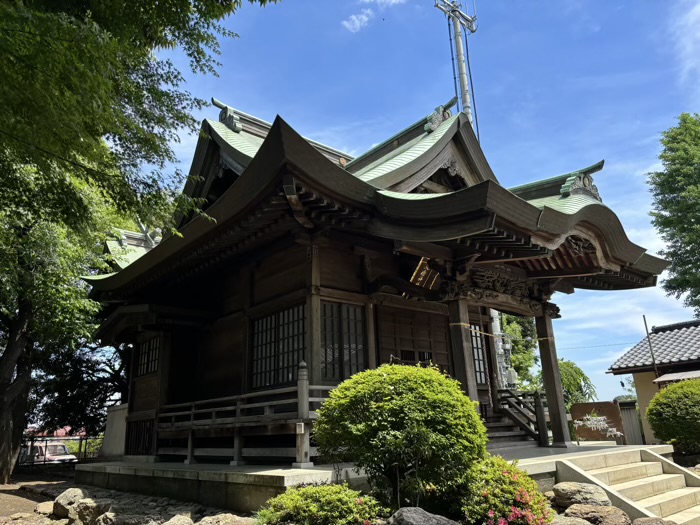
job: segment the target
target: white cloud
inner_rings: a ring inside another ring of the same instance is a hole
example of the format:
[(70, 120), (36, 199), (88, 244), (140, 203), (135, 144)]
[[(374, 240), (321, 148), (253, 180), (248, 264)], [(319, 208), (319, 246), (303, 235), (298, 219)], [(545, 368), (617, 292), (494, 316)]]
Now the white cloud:
[(344, 27), (349, 31), (353, 33), (357, 33), (367, 26), (370, 21), (374, 16), (373, 10), (369, 8), (365, 8), (360, 12), (352, 15), (347, 19), (342, 21), (341, 24)]
[(671, 19), (669, 31), (678, 62), (680, 79), (683, 85), (691, 86), (694, 91), (693, 95), (700, 99), (700, 90), (697, 86), (700, 81), (700, 30), (700, 0), (684, 0), (679, 3)]
[[(344, 28), (353, 33), (357, 33), (366, 27), (375, 15), (374, 11), (370, 8), (366, 8), (357, 13), (353, 14), (341, 22), (341, 24)], [(360, 0), (360, 4), (374, 4), (381, 10), (389, 8), (406, 3), (407, 0)]]
[(390, 7), (406, 3), (407, 0), (361, 0), (361, 3), (369, 4), (370, 3), (376, 3), (380, 7)]

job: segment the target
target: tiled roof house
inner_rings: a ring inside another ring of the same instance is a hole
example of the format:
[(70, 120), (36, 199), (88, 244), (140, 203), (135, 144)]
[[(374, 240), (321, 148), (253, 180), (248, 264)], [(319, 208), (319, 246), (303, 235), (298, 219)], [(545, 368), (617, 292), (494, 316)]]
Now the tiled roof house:
[(651, 331), (648, 338), (644, 338), (613, 363), (608, 372), (616, 375), (633, 374), (639, 407), (643, 417), (644, 432), (648, 443), (655, 441), (645, 415), (650, 401), (663, 385), (676, 381), (700, 377), (700, 320), (690, 321), (655, 327)]

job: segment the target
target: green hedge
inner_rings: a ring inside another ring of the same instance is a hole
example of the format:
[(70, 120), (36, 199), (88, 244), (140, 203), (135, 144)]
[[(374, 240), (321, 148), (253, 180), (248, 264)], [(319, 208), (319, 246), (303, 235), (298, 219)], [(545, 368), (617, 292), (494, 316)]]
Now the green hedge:
[(351, 489), (345, 485), (317, 485), (289, 489), (285, 492), (267, 501), (261, 510), (255, 515), (259, 524), (266, 525), (285, 525), (289, 524), (302, 525), (361, 525), (367, 522), (374, 523), (377, 518), (385, 516), (386, 512), (376, 500), (370, 496), (364, 496), (359, 492)]
[(673, 444), (676, 451), (682, 454), (695, 454), (700, 453), (700, 379), (684, 381), (670, 385), (657, 393), (650, 403), (647, 411), (646, 416), (656, 437), (662, 440)]
[(392, 506), (418, 505), (427, 486), (439, 487), (455, 482), (474, 462), (486, 457), (486, 430), (473, 403), (464, 395), (458, 382), (441, 373), (437, 368), (399, 365), (384, 365), (376, 369), (360, 372), (338, 386), (321, 408), (314, 429), (314, 437), (322, 455), (329, 462), (351, 461), (365, 472), (372, 487)]

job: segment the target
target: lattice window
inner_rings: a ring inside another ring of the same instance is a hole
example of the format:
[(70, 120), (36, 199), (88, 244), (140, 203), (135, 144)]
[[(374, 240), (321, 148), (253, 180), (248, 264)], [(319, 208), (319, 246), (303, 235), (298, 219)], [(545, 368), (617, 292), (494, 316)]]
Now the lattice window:
[(154, 443), (155, 419), (145, 419), (147, 420), (132, 421), (127, 424), (125, 451), (126, 455), (153, 455), (155, 451), (154, 448)]
[(305, 305), (298, 305), (271, 315), (255, 319), (252, 324), (252, 388), (258, 388), (293, 383), (297, 378), (297, 368), (302, 359), (305, 346)]
[(321, 366), (324, 379), (341, 381), (364, 369), (365, 363), (364, 309), (360, 306), (338, 303), (322, 302), (321, 331)]
[(136, 376), (142, 376), (156, 372), (158, 368), (160, 341), (160, 337), (154, 337), (139, 344), (138, 348), (136, 366)]
[(485, 342), (483, 334), (481, 333), (482, 327), (479, 325), (471, 325), (471, 338), (476, 374), (477, 384), (483, 385), (487, 384), (487, 368), (485, 350)]

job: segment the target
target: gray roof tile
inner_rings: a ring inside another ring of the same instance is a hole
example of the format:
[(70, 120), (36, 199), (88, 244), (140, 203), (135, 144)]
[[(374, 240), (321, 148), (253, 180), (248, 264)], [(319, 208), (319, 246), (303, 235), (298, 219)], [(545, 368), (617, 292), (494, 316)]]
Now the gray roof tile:
[[(692, 361), (700, 361), (700, 320), (686, 322), (656, 327), (651, 330), (650, 337), (657, 365), (667, 365)], [(610, 368), (610, 372), (617, 373), (626, 370), (644, 368), (652, 369), (653, 365), (649, 345), (646, 338), (644, 338), (615, 362)]]

